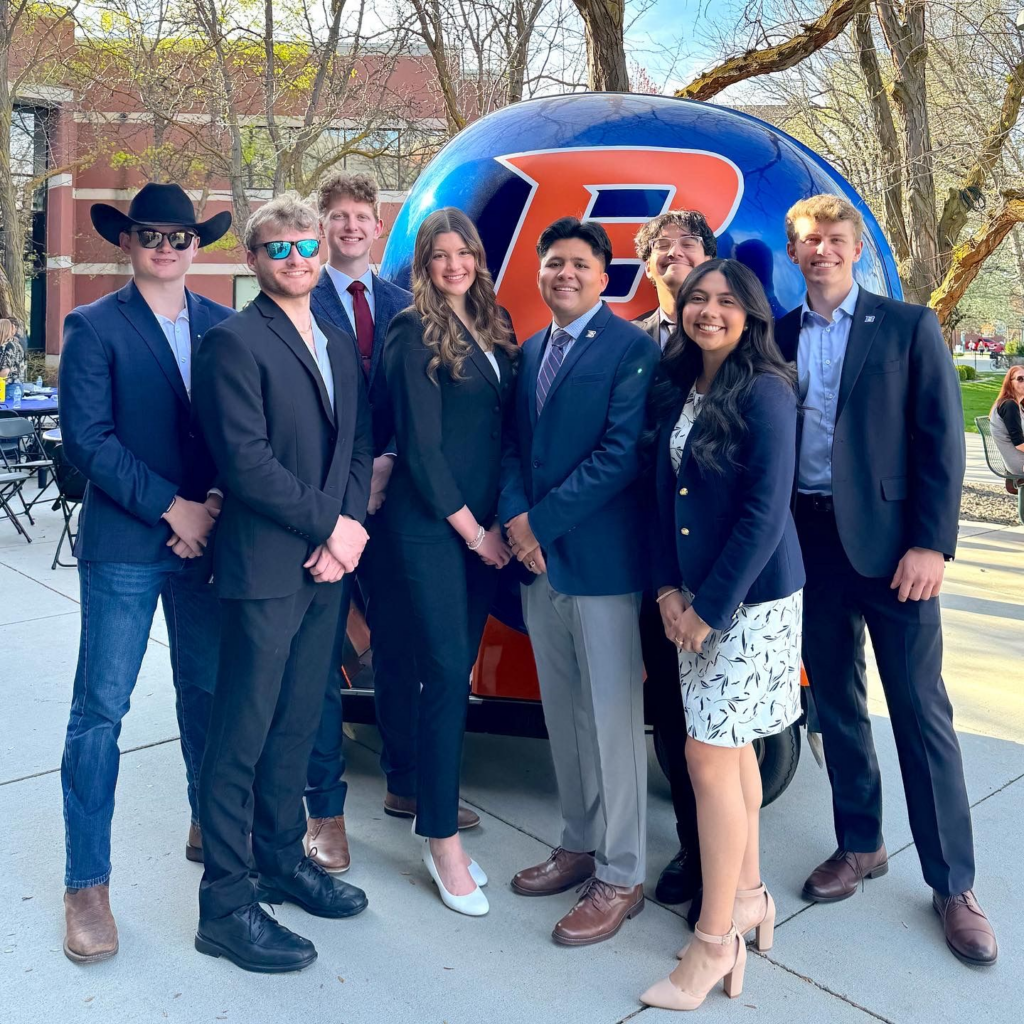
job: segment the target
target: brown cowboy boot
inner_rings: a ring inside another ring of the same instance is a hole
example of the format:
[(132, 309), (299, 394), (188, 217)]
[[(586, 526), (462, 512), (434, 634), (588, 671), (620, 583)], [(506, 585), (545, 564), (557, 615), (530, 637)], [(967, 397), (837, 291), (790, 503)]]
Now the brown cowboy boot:
[(118, 952), (118, 931), (109, 904), (109, 884), (103, 884), (77, 890), (66, 890), (64, 897), (66, 924), (66, 935), (63, 947), (67, 958), (78, 963), (90, 963), (108, 959)]

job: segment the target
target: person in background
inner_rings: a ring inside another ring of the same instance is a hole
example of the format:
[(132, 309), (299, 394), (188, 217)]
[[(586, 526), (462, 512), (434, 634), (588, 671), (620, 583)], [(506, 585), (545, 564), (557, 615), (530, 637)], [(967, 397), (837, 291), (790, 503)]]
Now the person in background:
[(954, 558), (966, 457), (960, 387), (938, 322), (932, 310), (868, 292), (854, 281), (853, 269), (863, 250), (863, 218), (845, 197), (822, 194), (797, 202), (786, 215), (787, 254), (804, 276), (806, 300), (777, 323), (776, 338), (783, 355), (797, 366), (799, 395), (803, 413), (797, 469), (796, 524), (807, 570), (804, 610), (803, 656), (818, 714), (832, 794), (837, 850), (811, 873), (802, 890), (806, 899), (824, 903), (846, 900), (889, 869), (882, 833), (882, 792), (867, 702), (864, 654), (865, 629), (869, 632), (895, 738), (916, 851), (950, 950), (963, 961), (982, 967), (996, 962), (996, 937), (973, 892), (975, 861), (970, 806), (950, 702), (942, 678), (942, 635), (939, 600), (945, 561)]
[[(306, 816), (302, 803), (308, 762), (320, 720), (342, 595), (338, 581), (355, 570), (367, 538), (364, 526), (372, 467), (372, 430), (362, 371), (350, 339), (313, 315), (308, 301), (320, 268), (317, 211), (289, 193), (265, 203), (250, 218), (243, 233), (248, 262), (262, 290), (252, 302), (208, 335), (197, 364), (196, 410), (226, 494), (214, 558), (214, 582), (221, 601), (223, 625), (218, 677), (200, 783), (200, 812), (205, 844), (205, 869), (199, 892), (200, 917), (194, 947), (208, 956), (225, 957), (244, 970), (272, 973), (303, 969), (317, 958), (315, 946), (271, 918), (259, 904), (290, 902), (319, 917), (344, 919), (367, 907), (365, 892), (332, 877), (304, 851)], [(256, 881), (250, 875), (249, 834)]]
[(567, 946), (605, 941), (643, 909), (646, 859), (646, 749), (643, 708), (643, 675), (638, 624), (641, 596), (648, 579), (640, 485), (640, 443), (648, 391), (658, 362), (658, 348), (640, 328), (615, 316), (601, 298), (613, 250), (603, 226), (566, 216), (549, 225), (540, 235), (538, 285), (553, 320), (524, 343), (513, 424), (506, 439), (501, 514), (516, 558), (538, 578), (522, 589), (524, 616), (535, 658), (562, 812), (562, 839), (546, 861), (517, 872), (510, 885), (521, 896), (548, 896), (581, 886), (579, 901), (554, 925), (553, 940)]
[(191, 820), (185, 853), (190, 860), (203, 860), (197, 791), (217, 670), (219, 611), (204, 553), (221, 506), (221, 494), (211, 490), (216, 470), (200, 433), (192, 425), (192, 388), (202, 371), (193, 365), (208, 330), (234, 312), (185, 288), (185, 277), (199, 248), (222, 238), (232, 219), (226, 211), (200, 222), (187, 195), (178, 185), (149, 183), (134, 197), (126, 214), (107, 204), (93, 204), (90, 217), (98, 233), (130, 259), (133, 277), (122, 289), (72, 311), (65, 319), (59, 373), (61, 430), (66, 457), (88, 479), (74, 547), (81, 589), (81, 637), (61, 770), (66, 841), (65, 954), (80, 964), (107, 959), (118, 951), (118, 932), (109, 904), (110, 838), (119, 761), (118, 737), (145, 654), (158, 600), (164, 608)]
[[(654, 897), (663, 904), (679, 904), (693, 899), (700, 890), (701, 879), (695, 799), (685, 757), (686, 733), (680, 694), (677, 649), (666, 637), (654, 592), (646, 589), (640, 608), (640, 634), (649, 712), (665, 744), (668, 757), (668, 775), (676, 822), (679, 850), (660, 874)], [(693, 210), (673, 210), (647, 221), (634, 239), (637, 255), (644, 263), (648, 280), (655, 286), (659, 303), (657, 308), (634, 321), (658, 344), (663, 353), (677, 325), (677, 296), (690, 271), (717, 255), (717, 241), (703, 214)]]
[(797, 413), (795, 374), (774, 345), (772, 311), (757, 276), (737, 260), (713, 260), (691, 272), (679, 294), (679, 331), (670, 341), (651, 400), (657, 429), (655, 484), (657, 509), (651, 570), (665, 635), (678, 649), (678, 672), (687, 736), (685, 751), (696, 797), (703, 882), (702, 903), (693, 941), (683, 950), (672, 974), (640, 996), (645, 1004), (680, 1010), (694, 1010), (720, 980), (731, 998), (740, 995), (746, 955), (743, 934), (756, 928), (758, 950), (771, 949), (776, 906), (761, 880), (759, 858), (760, 773), (752, 741), (783, 731), (800, 718), (800, 642), (804, 572), (790, 505), (795, 464)]
[(7, 318), (0, 318), (0, 377), (10, 381), (18, 380), (25, 383), (27, 375), (27, 352), (23, 333), (19, 328), (16, 322)]
[(1024, 366), (1010, 366), (1005, 376), (999, 393), (990, 411), (990, 430), (1007, 472), (1018, 477), (1024, 477), (1024, 429), (1022, 425), (1022, 404), (1024, 400)]
[(418, 229), (411, 271), (414, 305), (392, 319), (384, 349), (386, 379), (393, 409), (398, 456), (391, 478), (379, 539), (390, 550), (394, 568), (388, 611), (403, 626), (403, 644), (411, 648), (422, 687), (417, 710), (414, 834), (422, 838), (422, 859), (447, 908), (474, 917), (487, 913), (486, 875), (464, 851), (459, 835), (459, 783), (471, 672), (498, 581), (498, 571), (511, 558), (497, 519), (503, 417), (514, 391), (517, 346), (508, 314), (497, 305), (482, 243), (473, 222), (459, 209), (445, 208), (428, 215)]

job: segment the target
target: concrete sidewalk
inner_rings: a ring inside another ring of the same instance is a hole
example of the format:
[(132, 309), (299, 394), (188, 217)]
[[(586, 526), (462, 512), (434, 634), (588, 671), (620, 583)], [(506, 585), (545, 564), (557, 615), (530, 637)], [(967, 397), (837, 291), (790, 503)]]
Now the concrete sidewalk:
[[(4, 915), (0, 945), (0, 1021), (21, 1024), (62, 1021), (354, 1024), (610, 1024), (670, 1020), (671, 1013), (641, 1007), (636, 995), (672, 967), (674, 952), (689, 935), (679, 911), (653, 902), (612, 941), (579, 950), (555, 946), (548, 935), (574, 894), (533, 901), (515, 896), (506, 884), (516, 869), (543, 858), (558, 838), (558, 809), (547, 742), (482, 736), (467, 737), (463, 794), (482, 815), (483, 826), (465, 835), (467, 847), (490, 875), (491, 914), (473, 921), (443, 909), (404, 822), (382, 815), (383, 781), (375, 761), (376, 733), (364, 728), (346, 747), (350, 788), (346, 815), (354, 862), (347, 879), (368, 891), (370, 908), (352, 921), (312, 919), (294, 907), (277, 908), (281, 921), (315, 941), (321, 957), (309, 971), (278, 977), (250, 975), (192, 950), (200, 869), (183, 858), (188, 816), (163, 623), (157, 622), (121, 738), (122, 758), (114, 824), (112, 898), (122, 949), (113, 960), (85, 968), (70, 964), (61, 951), (63, 847), (59, 767), (78, 640), (77, 573), (50, 567), (60, 516), (41, 507), (31, 546), (0, 521), (0, 902)], [(945, 594), (946, 679), (957, 714), (974, 814), (979, 898), (993, 920), (1001, 945), (1000, 962), (988, 971), (965, 967), (947, 953), (910, 837), (892, 734), (877, 681), (872, 688), (873, 725), (884, 778), (891, 871), (851, 900), (834, 906), (808, 905), (798, 895), (806, 873), (833, 849), (828, 780), (806, 750), (792, 788), (763, 814), (763, 873), (780, 909), (775, 944), (768, 956), (751, 955), (742, 997), (730, 1002), (717, 989), (697, 1014), (704, 1021), (761, 1021), (767, 1024), (961, 1024), (1016, 1024), (1022, 1019), (1020, 979), (1024, 970), (1024, 893), (1018, 885), (1024, 840), (1024, 693), (1020, 684), (1024, 609), (1024, 530), (964, 523), (958, 560), (950, 566)], [(650, 757), (649, 893), (676, 844), (667, 785)]]

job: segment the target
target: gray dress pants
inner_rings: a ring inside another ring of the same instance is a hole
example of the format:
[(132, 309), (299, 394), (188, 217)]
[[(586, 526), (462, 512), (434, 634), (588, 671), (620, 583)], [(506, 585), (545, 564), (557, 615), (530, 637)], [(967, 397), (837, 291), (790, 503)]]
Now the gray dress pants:
[(629, 888), (644, 882), (646, 863), (646, 751), (643, 706), (643, 672), (638, 623), (641, 595), (571, 596), (555, 592), (544, 574), (523, 590), (524, 616), (534, 653), (563, 817), (562, 848), (577, 852), (595, 851), (597, 878), (608, 883)]

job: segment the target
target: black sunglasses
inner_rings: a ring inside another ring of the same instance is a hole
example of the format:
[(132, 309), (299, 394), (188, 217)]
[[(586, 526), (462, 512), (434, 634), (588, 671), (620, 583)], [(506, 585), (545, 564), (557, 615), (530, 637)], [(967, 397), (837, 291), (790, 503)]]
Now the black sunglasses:
[(319, 240), (314, 238), (295, 241), (273, 241), (261, 243), (262, 247), (266, 249), (268, 256), (274, 260), (286, 259), (294, 246), (302, 258), (310, 258), (318, 254), (320, 244)]
[(159, 248), (165, 238), (172, 248), (179, 251), (183, 251), (189, 248), (198, 236), (192, 231), (180, 229), (165, 233), (154, 229), (139, 229), (134, 232), (143, 248), (150, 249)]

